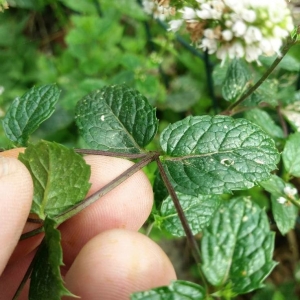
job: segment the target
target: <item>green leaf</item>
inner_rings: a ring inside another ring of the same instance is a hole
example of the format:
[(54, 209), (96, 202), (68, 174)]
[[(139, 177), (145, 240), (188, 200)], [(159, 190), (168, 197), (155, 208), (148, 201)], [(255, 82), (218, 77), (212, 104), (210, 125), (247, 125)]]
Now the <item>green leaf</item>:
[(3, 127), (8, 138), (19, 146), (26, 146), (29, 137), (38, 127), (42, 122), (51, 116), (55, 109), (55, 105), (58, 100), (60, 92), (55, 84), (52, 85), (45, 85), (38, 87), (34, 87), (27, 92), (21, 97), (17, 97), (10, 106), (3, 120)]
[(289, 136), (284, 148), (282, 155), (283, 162), (286, 170), (289, 174), (296, 177), (300, 177), (300, 133), (296, 133)]
[(45, 236), (34, 258), (33, 269), (31, 276), (29, 295), (29, 300), (39, 300), (43, 299), (52, 300), (60, 300), (62, 296), (75, 296), (65, 288), (63, 284), (63, 280), (60, 273), (60, 268), (63, 264), (62, 257), (62, 249), (60, 243), (61, 236), (59, 231), (55, 228), (57, 224), (51, 219), (46, 218), (45, 223), (44, 221)]
[(194, 283), (186, 281), (180, 280), (171, 282), (170, 286), (165, 286), (142, 292), (138, 292), (131, 295), (130, 299), (133, 300), (191, 300), (198, 300), (205, 299), (205, 291), (203, 287)]
[(162, 132), (160, 141), (162, 148), (168, 156), (164, 157), (163, 164), (174, 187), (177, 191), (186, 194), (196, 195), (201, 194), (217, 194), (226, 193), (236, 190), (248, 189), (252, 187), (259, 181), (267, 179), (270, 175), (270, 171), (274, 170), (279, 160), (279, 156), (273, 140), (256, 125), (245, 119), (235, 119), (225, 116), (199, 116), (195, 117), (188, 117), (180, 121), (170, 125)]
[(81, 134), (85, 141), (94, 149), (120, 152), (125, 153), (137, 153), (142, 152), (144, 147), (151, 141), (157, 132), (158, 122), (156, 118), (155, 109), (151, 107), (146, 98), (137, 91), (125, 85), (118, 85), (114, 86), (109, 86), (91, 93), (78, 102), (76, 109), (76, 122), (79, 128)]
[(251, 77), (248, 69), (246, 64), (240, 59), (234, 59), (229, 66), (227, 72), (225, 79), (223, 83), (222, 92), (222, 94), (225, 100), (234, 102), (233, 101), (237, 100), (238, 97), (241, 96), (247, 87), (247, 84)]
[(280, 232), (284, 235), (289, 231), (294, 228), (296, 220), (298, 213), (297, 207), (290, 202), (290, 199), (297, 200), (299, 201), (299, 197), (297, 193), (297, 190), (292, 184), (286, 183), (279, 177), (275, 175), (271, 175), (271, 177), (266, 181), (260, 182), (260, 184), (267, 192), (271, 193), (272, 211), (275, 221)]
[(253, 109), (246, 112), (245, 113), (245, 118), (251, 121), (259, 126), (267, 133), (272, 137), (275, 138), (284, 138), (284, 134), (282, 128), (275, 124), (275, 123), (268, 113), (260, 109)]
[[(193, 233), (195, 235), (202, 231), (203, 228), (208, 225), (213, 215), (220, 205), (221, 201), (220, 197), (216, 195), (202, 195), (194, 196), (177, 193), (183, 210)], [(162, 221), (161, 223), (164, 228), (174, 236), (185, 236), (184, 230), (179, 219), (171, 197), (169, 195), (163, 202), (160, 210), (161, 214)]]
[(33, 179), (34, 187), (34, 194), (31, 212), (37, 214), (41, 219), (45, 219), (46, 216), (53, 217), (65, 211), (84, 199), (90, 187), (89, 179), (90, 177), (90, 166), (86, 164), (83, 158), (72, 149), (69, 149), (62, 145), (44, 141), (42, 141), (35, 145), (29, 145), (24, 154), (19, 154), (19, 160), (24, 163), (30, 172)]
[(231, 286), (232, 291), (237, 294), (247, 293), (258, 288), (262, 287), (262, 282), (272, 270), (276, 264), (272, 259), (274, 243), (274, 233), (270, 232), (268, 219), (266, 213), (258, 205), (243, 197), (239, 197), (228, 201), (224, 202), (214, 216), (210, 225), (203, 230), (203, 237), (201, 243), (203, 262), (203, 270), (204, 274), (210, 283), (215, 286)]

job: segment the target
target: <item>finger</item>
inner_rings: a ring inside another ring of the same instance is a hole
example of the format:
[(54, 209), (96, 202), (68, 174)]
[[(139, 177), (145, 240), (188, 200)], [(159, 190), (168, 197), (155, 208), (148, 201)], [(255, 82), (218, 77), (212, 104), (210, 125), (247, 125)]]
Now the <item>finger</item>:
[[(9, 264), (25, 256), (29, 253), (39, 245), (44, 235), (40, 234), (29, 239), (23, 240), (22, 241), (18, 243), (9, 260)], [(19, 154), (24, 152), (26, 148), (17, 148), (9, 150), (2, 152), (1, 151), (1, 156), (13, 158), (17, 158)], [(30, 223), (26, 223), (22, 233), (28, 232), (40, 226), (41, 225)]]
[(176, 280), (176, 275), (173, 266), (163, 251), (151, 240), (145, 236), (137, 232), (118, 229), (107, 231), (97, 236), (88, 242), (81, 251), (71, 267), (65, 278), (66, 285), (69, 290), (76, 295), (80, 296), (82, 300), (94, 300), (92, 299), (113, 300), (128, 300), (131, 293), (169, 284), (171, 280)]
[(0, 158), (0, 216), (1, 223), (0, 240), (0, 274), (1, 274), (11, 254), (16, 246), (21, 234), (30, 210), (33, 193), (33, 185), (31, 177), (25, 166), (17, 160), (13, 158), (8, 158), (1, 155)]
[[(122, 228), (132, 230), (138, 230), (146, 220), (151, 211), (153, 200), (153, 195), (152, 188), (145, 174), (141, 171), (139, 171), (116, 188), (87, 208), (60, 226), (62, 234), (62, 244), (64, 251), (64, 260), (67, 270), (81, 249), (86, 243), (90, 239), (103, 231), (114, 228)], [(92, 174), (91, 177), (92, 186), (89, 194), (93, 193), (115, 178), (120, 174), (130, 167), (134, 163), (123, 159), (91, 155), (85, 157), (87, 163), (91, 165)]]

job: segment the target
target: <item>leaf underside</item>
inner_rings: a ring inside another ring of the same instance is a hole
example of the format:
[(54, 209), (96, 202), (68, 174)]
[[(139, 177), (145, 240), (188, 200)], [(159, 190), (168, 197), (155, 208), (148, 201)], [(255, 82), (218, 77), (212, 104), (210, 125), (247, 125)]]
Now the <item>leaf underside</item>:
[(3, 124), (4, 130), (8, 138), (19, 146), (26, 146), (29, 137), (38, 127), (41, 123), (51, 116), (55, 109), (55, 105), (59, 99), (60, 92), (55, 84), (51, 85), (45, 85), (38, 87), (34, 87), (27, 92), (21, 97), (14, 100), (10, 106), (3, 120)]
[(233, 292), (237, 294), (246, 293), (258, 288), (262, 287), (262, 282), (271, 271), (276, 264), (272, 259), (274, 244), (274, 233), (270, 232), (268, 219), (266, 213), (258, 205), (243, 197), (240, 197), (224, 202), (220, 207), (218, 211), (213, 217), (210, 225), (203, 230), (203, 237), (201, 243), (203, 262), (202, 268), (205, 275), (211, 284), (218, 286), (223, 286), (230, 285)]
[(270, 176), (270, 171), (274, 170), (279, 160), (279, 154), (272, 139), (256, 125), (245, 119), (235, 119), (225, 116), (218, 116), (214, 117), (206, 116), (197, 116), (195, 117), (188, 117), (180, 121), (170, 125), (162, 132), (160, 141), (162, 148), (166, 154), (163, 164), (174, 187), (178, 191), (184, 194), (198, 195), (199, 194), (214, 194), (229, 193), (233, 190), (239, 190), (248, 189), (254, 186), (259, 181), (266, 179)]
[(116, 86), (109, 86), (91, 93), (78, 102), (76, 109), (76, 122), (79, 128), (80, 133), (89, 146), (94, 149), (127, 153), (138, 153), (142, 152), (144, 147), (151, 141), (157, 132), (158, 124), (155, 109), (150, 105), (145, 97), (141, 95), (138, 91), (124, 85), (118, 85)]
[(26, 149), (24, 154), (19, 153), (19, 160), (24, 163), (32, 175), (34, 187), (34, 194), (31, 212), (37, 214), (41, 219), (45, 219), (46, 215), (50, 217), (54, 217), (75, 205), (77, 203), (84, 199), (90, 187), (89, 179), (90, 177), (90, 166), (86, 164), (83, 158), (72, 149), (69, 149), (62, 145), (44, 141), (42, 141), (35, 145), (29, 145)]

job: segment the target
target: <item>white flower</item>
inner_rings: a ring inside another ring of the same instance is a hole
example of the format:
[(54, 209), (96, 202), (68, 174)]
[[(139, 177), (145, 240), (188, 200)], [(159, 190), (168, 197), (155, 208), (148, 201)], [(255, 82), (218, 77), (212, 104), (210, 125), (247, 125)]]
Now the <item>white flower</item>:
[(287, 199), (283, 197), (279, 197), (278, 199), (277, 197), (277, 202), (281, 204), (285, 204), (287, 201)]
[(229, 41), (232, 40), (233, 36), (233, 32), (231, 30), (227, 29), (223, 31), (222, 32), (222, 36), (225, 41)]
[(193, 8), (187, 7), (185, 7), (181, 10), (178, 11), (182, 13), (182, 15), (183, 19), (187, 20), (191, 20), (196, 18), (197, 14), (196, 16), (196, 12)]
[(247, 28), (246, 24), (243, 21), (239, 20), (235, 22), (232, 27), (232, 31), (234, 32), (235, 36), (239, 37), (243, 36), (246, 32)]
[(183, 20), (172, 20), (170, 21), (169, 22), (169, 26), (168, 31), (172, 31), (174, 32), (178, 31), (181, 26), (182, 26), (183, 22)]
[(285, 186), (284, 189), (285, 196), (286, 194), (288, 197), (293, 199), (296, 194), (297, 194), (297, 189), (290, 186)]
[[(216, 53), (216, 56), (224, 62), (226, 58), (243, 57), (249, 62), (258, 61), (259, 55), (269, 55), (280, 54), (280, 49), (284, 40), (289, 34), (293, 27), (291, 15), (285, 0), (195, 0), (195, 7), (184, 7), (180, 12), (194, 43), (202, 49), (206, 50), (211, 54)], [(177, 30), (179, 27), (178, 23), (171, 24), (171, 30)]]

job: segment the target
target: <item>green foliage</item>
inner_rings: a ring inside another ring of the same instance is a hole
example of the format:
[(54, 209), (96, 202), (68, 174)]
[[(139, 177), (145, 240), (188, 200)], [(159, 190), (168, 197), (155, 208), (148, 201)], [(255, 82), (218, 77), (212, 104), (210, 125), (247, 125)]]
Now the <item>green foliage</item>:
[[(262, 287), (263, 283), (276, 264), (272, 259), (275, 233), (271, 232), (266, 211), (271, 207), (268, 215), (283, 236), (294, 229), (300, 205), (298, 191), (300, 135), (299, 78), (299, 47), (284, 57), (279, 64), (243, 102), (239, 101), (272, 64), (276, 57), (260, 57), (261, 66), (250, 65), (239, 59), (216, 64), (214, 58), (196, 50), (178, 34), (166, 34), (161, 21), (157, 23), (146, 15), (137, 1), (13, 0), (8, 3), (15, 8), (0, 14), (0, 116), (3, 126), (0, 130), (0, 146), (7, 149), (8, 145), (29, 146), (19, 158), (31, 172), (34, 184), (34, 194), (31, 211), (39, 217), (45, 236), (33, 261), (29, 296), (31, 300), (58, 300), (71, 293), (64, 288), (59, 268), (63, 262), (58, 225), (81, 210), (137, 171), (151, 162), (161, 163), (168, 178), (152, 164), (146, 171), (149, 178), (154, 179), (155, 205), (150, 220), (176, 237), (186, 236), (194, 253), (198, 251), (195, 245), (200, 244), (202, 255), (196, 279), (200, 284), (178, 280), (167, 286), (133, 294), (130, 299), (211, 299), (218, 297), (227, 300)], [(90, 149), (132, 159), (136, 164), (122, 175), (120, 181), (110, 183), (95, 196), (83, 201), (89, 188), (90, 169), (80, 155), (74, 152), (73, 147)], [(282, 286), (262, 289), (253, 299), (294, 299)], [(181, 9), (185, 2), (194, 7), (195, 0), (171, 0), (169, 4)], [(181, 206), (188, 225), (184, 224), (177, 205)], [(195, 237), (193, 241), (187, 233), (187, 225)], [(299, 33), (294, 31), (291, 37), (296, 41)], [(0, 1), (0, 11), (7, 1)], [(282, 165), (279, 157), (282, 151)]]
[(183, 193), (192, 195), (203, 194), (217, 194), (226, 193), (236, 190), (248, 189), (254, 186), (256, 182), (266, 179), (271, 171), (275, 169), (279, 159), (279, 155), (275, 147), (274, 141), (257, 126), (244, 119), (234, 119), (230, 117), (222, 116), (196, 116), (194, 117), (188, 117), (183, 120), (168, 126), (161, 134), (161, 145), (167, 156), (164, 160), (164, 165), (176, 190)]
[(33, 271), (31, 275), (31, 281), (29, 293), (29, 300), (42, 299), (54, 300), (59, 299), (63, 296), (75, 296), (65, 288), (63, 284), (63, 280), (60, 273), (60, 268), (63, 264), (62, 255), (62, 250), (60, 244), (61, 236), (59, 230), (55, 228), (58, 225), (52, 219), (48, 218), (44, 221), (45, 236), (37, 253), (34, 259), (33, 266)]
[(296, 133), (294, 134), (289, 136), (289, 137), (286, 143), (282, 156), (285, 168), (288, 173), (293, 176), (300, 177), (300, 133)]
[(262, 286), (262, 280), (269, 274), (276, 264), (272, 259), (273, 250), (274, 234), (269, 229), (267, 216), (264, 210), (246, 198), (236, 198), (223, 203), (213, 217), (209, 226), (203, 230), (203, 236), (201, 244), (203, 259), (203, 271), (209, 282), (220, 287), (228, 285), (234, 294), (240, 294), (249, 292)]
[(55, 109), (55, 105), (58, 100), (60, 92), (56, 86), (57, 85), (46, 85), (36, 88), (34, 87), (20, 98), (16, 98), (12, 103), (3, 120), (3, 128), (8, 138), (19, 146), (26, 146), (29, 137), (38, 127), (41, 123), (51, 116)]
[(171, 299), (192, 300), (196, 299), (198, 300), (207, 299), (205, 296), (205, 292), (204, 288), (196, 284), (186, 281), (178, 280), (172, 282), (169, 286), (156, 288), (149, 291), (136, 293), (130, 297), (131, 300), (141, 300), (139, 299), (148, 300), (160, 300)]
[[(221, 200), (218, 195), (202, 195), (194, 196), (182, 194), (178, 193), (178, 195), (182, 208), (189, 223), (192, 231), (195, 235), (202, 231), (205, 226), (207, 226), (216, 210), (218, 210)], [(174, 236), (184, 236), (185, 234), (179, 219), (171, 197), (169, 195), (161, 204), (160, 212), (160, 216), (157, 217), (159, 224), (165, 228), (169, 232)]]
[(143, 151), (143, 147), (150, 143), (157, 131), (158, 123), (154, 109), (149, 104), (146, 98), (137, 91), (124, 85), (114, 86), (106, 87), (101, 90), (92, 93), (81, 100), (76, 107), (76, 121), (81, 134), (87, 143), (95, 149), (128, 153), (138, 153)]
[(222, 92), (222, 94), (225, 100), (232, 102), (242, 95), (242, 93), (246, 90), (249, 79), (250, 80), (251, 76), (249, 71), (247, 67), (243, 61), (239, 59), (234, 59), (228, 67), (225, 79), (223, 83)]
[(62, 145), (44, 141), (42, 141), (35, 145), (30, 144), (24, 154), (19, 154), (19, 160), (23, 162), (30, 172), (32, 176), (34, 185), (34, 194), (31, 212), (36, 214), (43, 220), (47, 216), (54, 217), (72, 207), (83, 200), (90, 187), (89, 179), (90, 175), (90, 168), (85, 162), (81, 156), (77, 154), (71, 149), (69, 149)]

